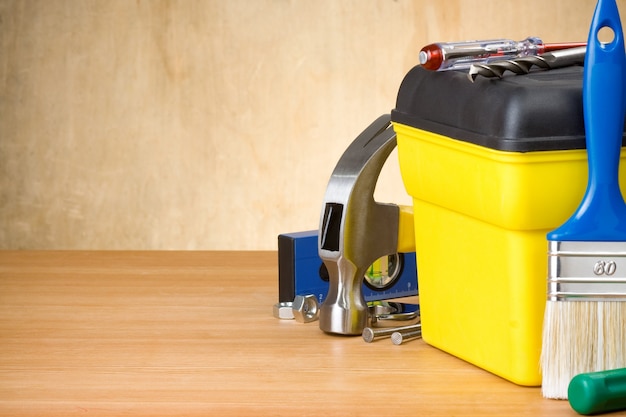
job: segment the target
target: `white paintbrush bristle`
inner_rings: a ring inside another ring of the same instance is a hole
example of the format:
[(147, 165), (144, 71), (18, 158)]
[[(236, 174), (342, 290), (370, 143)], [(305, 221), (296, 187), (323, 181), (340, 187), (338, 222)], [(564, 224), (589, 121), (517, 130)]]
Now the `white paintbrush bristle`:
[(544, 397), (555, 399), (567, 399), (569, 382), (578, 374), (626, 367), (626, 301), (570, 301), (547, 301), (544, 321), (541, 359), (542, 377), (542, 393)]

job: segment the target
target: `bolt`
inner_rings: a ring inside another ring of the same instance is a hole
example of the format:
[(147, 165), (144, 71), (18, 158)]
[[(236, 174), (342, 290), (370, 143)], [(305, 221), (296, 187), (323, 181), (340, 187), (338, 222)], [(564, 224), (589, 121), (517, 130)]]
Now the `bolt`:
[(409, 331), (399, 332), (394, 332), (391, 336), (391, 340), (394, 345), (400, 345), (405, 342), (419, 338), (422, 336), (421, 328)]
[(293, 308), (292, 309), (293, 303), (291, 302), (278, 302), (273, 307), (273, 314), (275, 318), (282, 319), (294, 319)]
[(315, 295), (310, 294), (306, 295), (297, 295), (294, 299), (292, 307), (295, 320), (302, 323), (306, 323), (314, 321), (319, 318), (319, 307), (317, 299)]
[(421, 324), (412, 324), (414, 325), (400, 326), (402, 327), (380, 328), (376, 328), (366, 327), (363, 331), (362, 335), (365, 342), (370, 343), (376, 339), (384, 337), (389, 337), (393, 334), (397, 332), (403, 332), (417, 330), (419, 329), (421, 333)]

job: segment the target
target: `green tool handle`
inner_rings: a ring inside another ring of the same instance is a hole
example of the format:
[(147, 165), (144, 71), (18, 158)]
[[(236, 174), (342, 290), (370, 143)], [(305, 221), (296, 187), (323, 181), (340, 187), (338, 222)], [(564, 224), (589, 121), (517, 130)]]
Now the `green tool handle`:
[(603, 413), (626, 409), (626, 368), (581, 374), (574, 377), (571, 381), (568, 388), (568, 398), (571, 406), (577, 413), (585, 415)]

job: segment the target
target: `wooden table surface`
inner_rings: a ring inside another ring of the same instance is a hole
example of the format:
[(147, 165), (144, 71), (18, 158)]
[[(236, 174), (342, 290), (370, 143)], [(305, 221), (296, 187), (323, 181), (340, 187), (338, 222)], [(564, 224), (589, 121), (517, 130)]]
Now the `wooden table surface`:
[(106, 416), (243, 416), (247, 415), (306, 416), (438, 416), (487, 415), (508, 416), (576, 415), (567, 402), (543, 399), (538, 388), (519, 387), (425, 344), (421, 339), (395, 347), (388, 339), (368, 344), (359, 337), (330, 336), (320, 331), (317, 323), (306, 324), (273, 318), (272, 307), (277, 300), (277, 252), (138, 252), (0, 251), (0, 415), (5, 416)]

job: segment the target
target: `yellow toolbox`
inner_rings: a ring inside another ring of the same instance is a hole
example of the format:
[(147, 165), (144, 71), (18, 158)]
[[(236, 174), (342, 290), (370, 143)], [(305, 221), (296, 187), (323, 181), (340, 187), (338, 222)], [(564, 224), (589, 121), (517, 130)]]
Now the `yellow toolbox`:
[[(473, 84), (463, 72), (431, 72), (417, 66), (407, 74), (401, 85), (392, 118), (396, 133), (400, 167), (405, 188), (413, 199), (420, 302), (424, 340), (434, 346), (520, 385), (536, 386), (541, 384), (540, 358), (542, 329), (547, 285), (547, 232), (559, 226), (573, 213), (583, 196), (587, 181), (587, 169), (582, 108), (582, 67), (571, 67), (497, 79), (477, 78)], [(626, 190), (626, 170), (620, 169), (620, 185)]]

